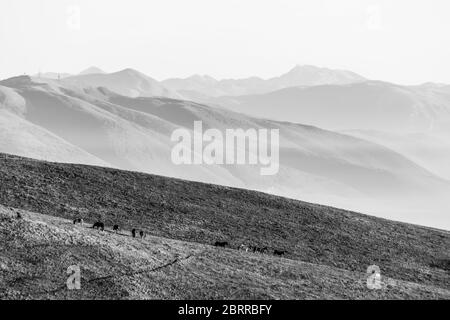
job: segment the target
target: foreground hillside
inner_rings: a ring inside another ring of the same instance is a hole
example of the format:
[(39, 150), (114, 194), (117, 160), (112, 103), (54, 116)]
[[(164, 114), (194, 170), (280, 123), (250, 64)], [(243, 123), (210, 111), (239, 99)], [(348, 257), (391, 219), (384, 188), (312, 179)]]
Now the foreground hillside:
[[(366, 286), (366, 274), (325, 266), (316, 265), (299, 261), (227, 249), (151, 236), (143, 240), (132, 239), (127, 231), (116, 235), (108, 230), (104, 232), (95, 231), (85, 226), (75, 226), (68, 220), (0, 206), (0, 299), (288, 299), (365, 299), (369, 298), (412, 299), (450, 299), (450, 291), (429, 285), (423, 285), (382, 277), (382, 290), (369, 290)], [(66, 288), (67, 267), (78, 264), (81, 271), (81, 290), (70, 290)], [(20, 220), (16, 218), (17, 211), (23, 216)]]
[(291, 200), (256, 192), (185, 181), (163, 177), (98, 167), (50, 163), (12, 156), (2, 155), (0, 159), (0, 204), (53, 216), (71, 219), (81, 217), (90, 222), (101, 220), (109, 226), (118, 223), (125, 231), (135, 227), (143, 229), (150, 235), (205, 245), (209, 245), (217, 241), (228, 241), (233, 249), (242, 244), (268, 247), (270, 252), (274, 250), (288, 250), (285, 259), (306, 262), (358, 273), (365, 273), (368, 266), (375, 264), (380, 266), (383, 276), (427, 286), (450, 290), (449, 266), (450, 254), (448, 250), (450, 239), (450, 232), (385, 220), (343, 210)]

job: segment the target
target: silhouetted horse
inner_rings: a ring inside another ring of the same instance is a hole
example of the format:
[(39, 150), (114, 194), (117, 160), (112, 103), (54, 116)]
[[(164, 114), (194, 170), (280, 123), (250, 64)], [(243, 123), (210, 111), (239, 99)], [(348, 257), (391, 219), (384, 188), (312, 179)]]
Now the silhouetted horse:
[(117, 224), (113, 226), (113, 231), (117, 233), (117, 231), (118, 233), (120, 229), (119, 224), (118, 226)]
[(224, 247), (228, 246), (228, 242), (224, 241), (225, 242), (216, 241), (214, 245), (214, 246), (219, 247)]
[(78, 223), (82, 225), (83, 225), (83, 221), (84, 223), (83, 219), (79, 218), (77, 218), (73, 220), (73, 224), (76, 225)]
[(136, 236), (137, 229), (136, 231), (136, 229), (132, 229), (131, 234), (132, 232), (132, 237), (135, 238)]
[(253, 253), (260, 253), (262, 254), (267, 253), (268, 249), (267, 247), (262, 248), (254, 246), (251, 246), (250, 249)]
[(104, 223), (100, 222), (95, 222), (92, 227), (94, 229), (95, 229), (99, 230), (104, 231)]
[(287, 252), (288, 251), (280, 250), (274, 250), (274, 253), (273, 254), (277, 256), (284, 256)]
[(141, 239), (144, 239), (146, 235), (144, 231), (141, 230), (139, 233)]
[(262, 248), (259, 248), (259, 252), (262, 254), (266, 254), (268, 252), (268, 248), (266, 247)]

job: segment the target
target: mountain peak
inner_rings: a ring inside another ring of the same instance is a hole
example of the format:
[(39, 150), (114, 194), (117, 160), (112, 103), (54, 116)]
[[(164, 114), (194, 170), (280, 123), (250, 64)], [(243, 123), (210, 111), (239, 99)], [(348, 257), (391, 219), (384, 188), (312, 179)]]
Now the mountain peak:
[(304, 65), (298, 64), (294, 66), (288, 73), (291, 72), (295, 72), (305, 70), (318, 70), (323, 68), (321, 68), (316, 66), (310, 65)]
[(99, 68), (94, 66), (92, 66), (80, 72), (79, 75), (96, 74), (104, 74), (105, 72)]
[(135, 76), (145, 76), (145, 75), (137, 70), (131, 68), (128, 68), (121, 70), (115, 73), (118, 74), (123, 74)]
[(366, 80), (364, 77), (350, 71), (344, 70), (332, 69), (319, 67), (311, 65), (297, 65), (286, 73), (276, 79), (282, 83), (284, 87), (306, 85), (339, 84), (346, 84), (358, 82)]
[(286, 74), (307, 73), (307, 72), (312, 73), (312, 72), (323, 73), (351, 73), (350, 71), (337, 69), (332, 69), (324, 67), (320, 67), (313, 65), (304, 65), (298, 64), (293, 67), (293, 68), (289, 70)]

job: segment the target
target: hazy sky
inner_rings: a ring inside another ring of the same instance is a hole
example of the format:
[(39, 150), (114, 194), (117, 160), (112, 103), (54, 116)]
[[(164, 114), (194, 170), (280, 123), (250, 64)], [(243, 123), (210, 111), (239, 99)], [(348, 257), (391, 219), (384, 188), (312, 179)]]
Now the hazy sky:
[(0, 78), (26, 73), (53, 71), (74, 73), (93, 65), (112, 72), (129, 67), (137, 69), (159, 80), (171, 77), (184, 77), (195, 73), (212, 75), (217, 78), (260, 76), (264, 78), (275, 76), (287, 71), (297, 64), (310, 64), (333, 68), (349, 69), (370, 78), (408, 84), (414, 84), (429, 81), (450, 83), (450, 0), (270, 0), (163, 0), (159, 1), (139, 0), (0, 0)]

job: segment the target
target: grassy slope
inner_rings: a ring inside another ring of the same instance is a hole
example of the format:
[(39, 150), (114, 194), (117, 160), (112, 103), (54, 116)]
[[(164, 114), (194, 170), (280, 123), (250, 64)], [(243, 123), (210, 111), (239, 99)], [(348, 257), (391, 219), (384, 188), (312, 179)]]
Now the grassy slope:
[[(108, 230), (104, 232), (97, 232), (86, 226), (74, 226), (69, 220), (19, 210), (24, 218), (15, 219), (16, 210), (0, 206), (0, 299), (160, 299), (180, 298), (189, 299), (230, 299), (280, 299), (393, 298), (450, 299), (450, 290), (395, 280), (384, 277), (382, 290), (367, 290), (365, 273), (354, 272), (265, 255), (254, 254), (228, 249), (221, 249), (206, 245), (150, 236), (145, 240), (132, 239), (127, 232), (117, 235)], [(67, 277), (66, 270), (70, 265), (79, 265), (81, 269), (81, 291), (68, 291), (65, 285)]]
[[(446, 289), (450, 289), (449, 262), (450, 236), (449, 232), (385, 220), (351, 212), (268, 195), (260, 193), (118, 170), (78, 165), (56, 164), (2, 155), (0, 159), (0, 204), (64, 218), (82, 217), (89, 221), (101, 219), (109, 225), (119, 222), (126, 230), (134, 227), (143, 228), (151, 235), (202, 244), (210, 244), (218, 240), (227, 240), (235, 247), (243, 243), (290, 251), (287, 256), (289, 263), (307, 262), (350, 272), (364, 273), (369, 265), (376, 264), (380, 266), (382, 275), (397, 279)], [(261, 258), (272, 260), (269, 256)], [(232, 249), (232, 255), (238, 254)]]

